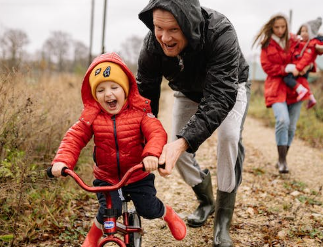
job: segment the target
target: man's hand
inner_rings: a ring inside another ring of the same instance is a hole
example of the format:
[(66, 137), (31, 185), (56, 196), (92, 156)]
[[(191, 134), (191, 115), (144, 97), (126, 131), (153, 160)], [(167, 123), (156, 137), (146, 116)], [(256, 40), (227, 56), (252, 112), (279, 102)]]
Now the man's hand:
[(56, 177), (57, 177), (61, 176), (61, 172), (64, 167), (68, 167), (67, 166), (65, 163), (61, 162), (56, 162), (58, 163), (54, 163), (52, 167), (52, 174)]
[(161, 176), (166, 176), (171, 174), (174, 167), (179, 157), (183, 152), (187, 150), (188, 146), (187, 141), (183, 138), (181, 138), (177, 140), (166, 144), (163, 148), (162, 154), (159, 158), (159, 164), (165, 164), (165, 169), (159, 169), (159, 172)]
[(157, 170), (158, 166), (158, 158), (154, 156), (147, 156), (143, 159), (143, 163), (145, 167), (146, 172), (147, 171), (152, 171)]

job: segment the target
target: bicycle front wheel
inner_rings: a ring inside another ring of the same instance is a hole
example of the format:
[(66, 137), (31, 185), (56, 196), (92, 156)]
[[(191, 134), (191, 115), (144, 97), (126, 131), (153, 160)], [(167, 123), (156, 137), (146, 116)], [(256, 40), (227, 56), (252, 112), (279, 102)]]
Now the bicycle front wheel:
[[(142, 240), (142, 236), (140, 233), (136, 232), (130, 234), (130, 243), (126, 246), (129, 247), (141, 247)], [(129, 224), (130, 226), (139, 227), (141, 228), (141, 221), (140, 217), (137, 212), (133, 211), (134, 212), (129, 212)]]

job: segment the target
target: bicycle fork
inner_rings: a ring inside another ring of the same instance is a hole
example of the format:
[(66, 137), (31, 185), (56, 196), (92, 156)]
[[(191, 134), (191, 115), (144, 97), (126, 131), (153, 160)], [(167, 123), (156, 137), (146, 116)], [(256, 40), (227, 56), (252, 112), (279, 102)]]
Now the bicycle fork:
[[(128, 234), (135, 232), (140, 232), (139, 228), (135, 229), (131, 229), (131, 227), (129, 227), (129, 218), (128, 203), (126, 199), (121, 196), (122, 202), (122, 212), (123, 224), (118, 223), (117, 220), (117, 209), (113, 209), (112, 205), (112, 201), (111, 197), (109, 193), (105, 194), (107, 208), (105, 209), (104, 214), (103, 234), (106, 236), (99, 244), (99, 246), (103, 246), (106, 243), (110, 242), (114, 242), (119, 244), (119, 246), (125, 246), (130, 243), (130, 235)], [(124, 239), (124, 241), (113, 235), (120, 231), (123, 235)]]

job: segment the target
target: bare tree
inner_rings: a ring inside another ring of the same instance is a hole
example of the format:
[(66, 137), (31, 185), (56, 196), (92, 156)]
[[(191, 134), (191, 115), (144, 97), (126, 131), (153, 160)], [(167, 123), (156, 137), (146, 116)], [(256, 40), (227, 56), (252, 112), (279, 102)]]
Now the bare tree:
[(74, 72), (78, 72), (85, 73), (84, 69), (85, 70), (86, 70), (88, 66), (88, 57), (89, 49), (83, 42), (79, 41), (74, 41), (73, 43), (74, 53), (74, 57), (73, 66)]
[(9, 67), (15, 67), (17, 68), (22, 59), (23, 53), (24, 53), (23, 48), (23, 47), (29, 43), (29, 40), (27, 35), (24, 31), (17, 29), (9, 29), (5, 31), (3, 35), (0, 39), (0, 46), (2, 50), (2, 52), (3, 60), (7, 60), (8, 62)]
[(66, 63), (68, 59), (70, 54), (71, 44), (72, 41), (70, 35), (64, 32), (58, 31), (53, 31), (50, 36), (45, 42), (43, 46), (43, 50), (46, 55), (47, 59), (46, 60), (50, 63), (56, 63), (58, 66), (58, 70), (59, 72), (66, 71), (67, 68), (63, 68)]
[(134, 74), (137, 68), (137, 63), (139, 56), (140, 50), (143, 42), (143, 38), (135, 35), (129, 37), (125, 42), (121, 44), (121, 50), (118, 52), (127, 65), (132, 71)]

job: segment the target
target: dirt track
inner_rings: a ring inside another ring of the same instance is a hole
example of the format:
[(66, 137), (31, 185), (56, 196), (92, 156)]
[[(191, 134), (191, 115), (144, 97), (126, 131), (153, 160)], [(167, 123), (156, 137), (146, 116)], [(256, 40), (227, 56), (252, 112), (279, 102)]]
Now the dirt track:
[[(291, 174), (279, 176), (274, 166), (277, 159), (277, 154), (274, 136), (274, 130), (263, 126), (261, 122), (247, 116), (243, 135), (246, 152), (246, 157), (243, 174), (243, 181), (238, 193), (235, 212), (231, 229), (232, 236), (236, 246), (323, 246), (323, 209), (321, 204), (323, 200), (321, 188), (323, 184), (323, 152), (310, 147), (300, 140), (295, 139), (288, 154), (288, 162)], [(166, 247), (183, 246), (197, 247), (212, 246), (213, 216), (207, 222), (203, 228), (188, 228), (188, 235), (184, 240), (179, 242), (173, 239), (168, 229), (163, 221), (159, 220), (148, 221), (144, 219), (143, 224), (147, 234), (143, 237), (145, 247), (160, 246)], [(156, 185), (158, 193), (158, 197), (171, 206), (185, 219), (190, 212), (196, 207), (196, 200), (191, 189), (181, 180), (175, 169), (173, 173), (169, 178), (161, 178), (156, 172)], [(197, 158), (201, 166), (210, 168), (214, 185), (214, 195), (216, 191), (216, 144), (216, 133), (200, 147)], [(159, 116), (169, 134), (171, 127), (171, 108), (173, 100), (171, 91), (167, 91), (163, 96), (162, 110)], [(322, 233), (310, 238), (310, 235), (318, 231)], [(304, 203), (301, 198), (306, 198), (310, 203)]]

